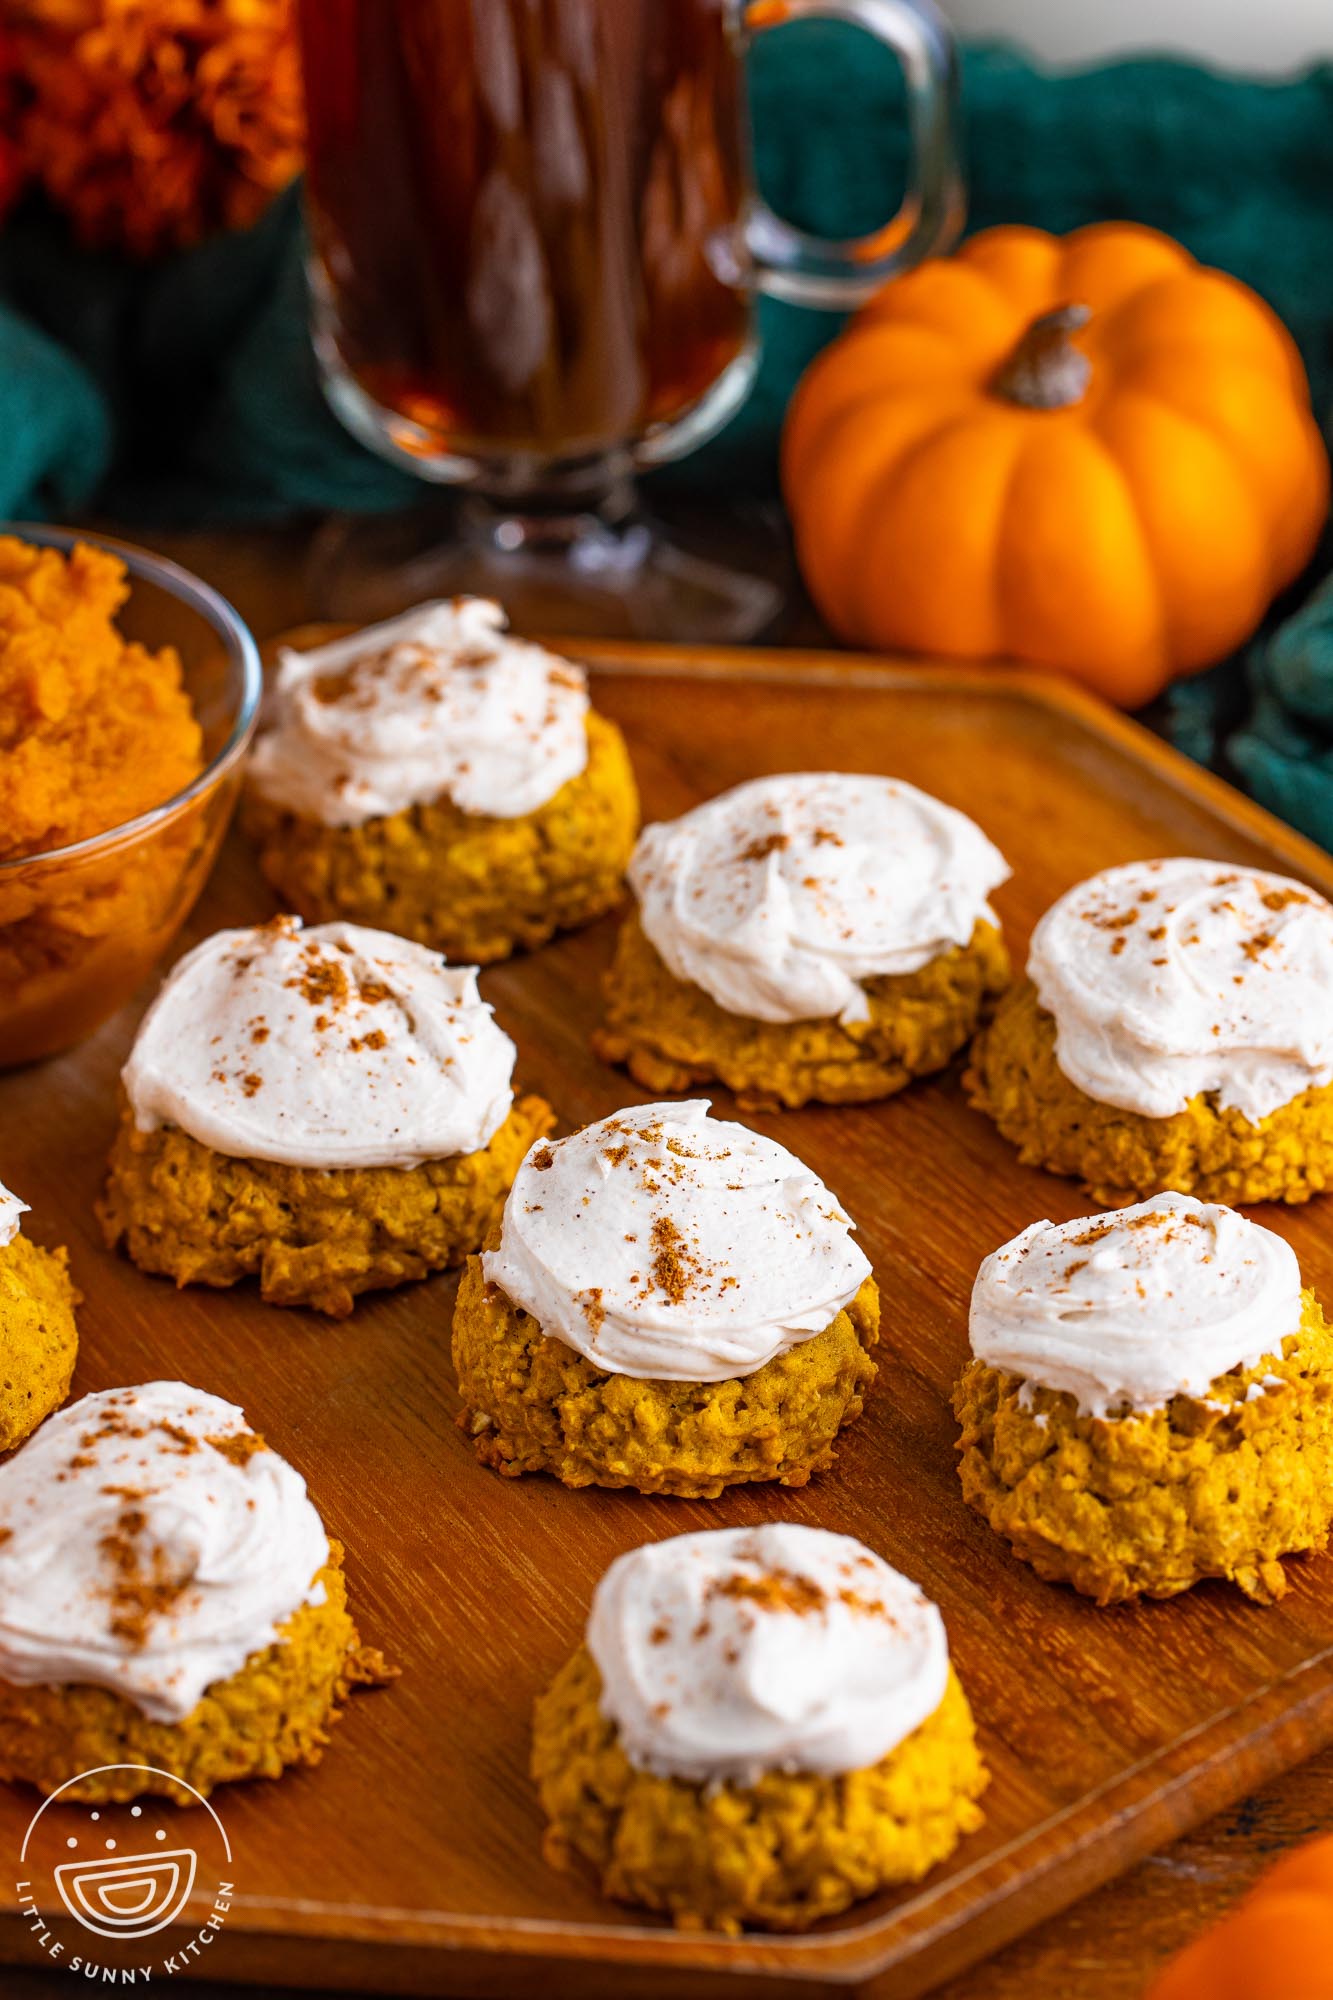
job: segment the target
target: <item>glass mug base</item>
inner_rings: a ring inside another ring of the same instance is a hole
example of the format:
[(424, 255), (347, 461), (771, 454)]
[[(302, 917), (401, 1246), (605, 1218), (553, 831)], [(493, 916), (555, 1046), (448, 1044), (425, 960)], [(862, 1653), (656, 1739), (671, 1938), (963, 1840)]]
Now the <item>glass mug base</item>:
[(670, 640), (686, 643), (742, 643), (773, 632), (793, 595), (793, 564), (778, 507), (740, 507), (731, 513), (725, 531), (712, 523), (704, 546), (693, 546), (688, 530), (665, 525), (637, 507), (627, 481), (593, 503), (530, 512), (511, 509), (468, 491), (401, 515), (374, 519), (337, 517), (326, 524), (312, 546), (308, 589), (319, 616), (357, 625), (383, 619), (427, 599), (468, 594), (494, 598), (503, 605), (517, 631), (550, 635)]
[(319, 536), (311, 558), (310, 591), (320, 615), (335, 621), (361, 623), (388, 617), (428, 598), (470, 594), (495, 598), (518, 630), (560, 634), (739, 644), (772, 631), (788, 600), (794, 570), (777, 510), (738, 510), (726, 536), (730, 559), (719, 559), (713, 532), (707, 554), (645, 512), (636, 502), (631, 471), (683, 456), (720, 431), (745, 401), (757, 371), (758, 346), (748, 343), (702, 398), (676, 423), (655, 427), (629, 447), (556, 459), (518, 453), (503, 459), (445, 450), (434, 433), (375, 401), (342, 363), (315, 279), (315, 350), (325, 395), (345, 428), (368, 448), (433, 484), (467, 489), (457, 499), (380, 521), (334, 520)]

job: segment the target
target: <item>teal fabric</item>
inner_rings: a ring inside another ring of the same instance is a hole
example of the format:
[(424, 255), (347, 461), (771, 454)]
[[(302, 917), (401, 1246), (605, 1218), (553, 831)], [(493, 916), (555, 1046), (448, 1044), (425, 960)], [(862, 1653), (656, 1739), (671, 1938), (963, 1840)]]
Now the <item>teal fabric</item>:
[(0, 306), (0, 477), (0, 516), (23, 517), (78, 508), (108, 471), (111, 454), (110, 412), (89, 376), (67, 349), (25, 318)]
[[(0, 517), (61, 516), (94, 505), (141, 524), (273, 520), (315, 509), (381, 510), (411, 503), (417, 482), (353, 444), (325, 409), (305, 334), (300, 207), (294, 190), (257, 227), (146, 271), (72, 250), (55, 219), (28, 211), (0, 232)], [(1333, 396), (1333, 65), (1278, 84), (1215, 74), (1178, 61), (1145, 58), (1057, 76), (998, 46), (963, 51), (962, 109), (972, 228), (1016, 220), (1062, 231), (1102, 217), (1137, 218), (1178, 236), (1198, 257), (1237, 273), (1270, 301), (1299, 340), (1321, 414)], [(898, 70), (861, 34), (828, 24), (801, 24), (760, 39), (750, 66), (759, 183), (774, 206), (797, 222), (836, 235), (878, 223), (901, 195), (906, 147)], [(1243, 662), (1232, 662), (1174, 691), (1161, 720), (1190, 754), (1229, 766), (1268, 803), (1333, 847), (1333, 603), (1323, 593)], [(699, 453), (653, 477), (674, 488), (739, 493), (772, 488), (781, 414), (799, 372), (836, 327), (836, 319), (762, 302), (763, 363), (753, 396), (727, 430)]]
[(1249, 701), (1243, 722), (1226, 738), (1226, 751), (1241, 782), (1260, 800), (1328, 849), (1333, 849), (1333, 580), (1327, 580), (1314, 593), (1308, 602), (1252, 648), (1248, 662)]

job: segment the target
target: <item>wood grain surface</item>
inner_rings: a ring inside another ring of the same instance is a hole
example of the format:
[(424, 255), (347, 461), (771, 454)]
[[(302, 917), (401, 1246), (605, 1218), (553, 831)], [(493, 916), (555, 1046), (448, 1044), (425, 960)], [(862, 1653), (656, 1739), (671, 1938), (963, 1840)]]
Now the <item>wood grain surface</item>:
[[(879, 1106), (754, 1119), (821, 1171), (858, 1222), (885, 1294), (885, 1347), (873, 1400), (830, 1473), (797, 1495), (759, 1487), (708, 1504), (567, 1492), (545, 1481), (507, 1484), (478, 1469), (455, 1426), (447, 1337), (454, 1284), (444, 1279), (367, 1302), (341, 1327), (263, 1307), (252, 1292), (175, 1294), (103, 1252), (91, 1213), (113, 1115), (115, 1072), (133, 1031), (133, 1009), (70, 1058), (0, 1080), (5, 1179), (33, 1203), (32, 1235), (69, 1244), (86, 1300), (78, 1391), (174, 1372), (233, 1399), (307, 1475), (332, 1531), (347, 1542), (353, 1592), (365, 1631), (405, 1668), (397, 1687), (356, 1702), (322, 1769), (221, 1797), (236, 1856), (238, 1902), (209, 1969), (218, 1976), (352, 1990), (473, 1994), (868, 1993), (909, 2000), (1333, 1737), (1333, 1564), (1298, 1563), (1284, 1604), (1265, 1611), (1211, 1585), (1169, 1605), (1099, 1611), (1016, 1565), (958, 1497), (947, 1392), (965, 1352), (966, 1299), (979, 1258), (1033, 1218), (1083, 1212), (1075, 1188), (1019, 1167), (949, 1077)], [(860, 1534), (940, 1600), (994, 1776), (985, 1830), (917, 1890), (872, 1902), (806, 1939), (700, 1940), (607, 1907), (590, 1886), (547, 1870), (526, 1765), (529, 1703), (577, 1639), (592, 1582), (619, 1549), (685, 1528), (782, 1516)], [(669, 815), (750, 774), (806, 766), (883, 770), (908, 777), (975, 814), (1015, 864), (998, 903), (1017, 955), (1039, 910), (1082, 874), (1134, 856), (1190, 851), (1282, 868), (1333, 889), (1329, 860), (1132, 727), (1036, 682), (744, 656), (695, 664), (641, 650), (631, 665), (598, 674), (597, 701), (626, 726), (650, 817)], [(641, 1095), (586, 1050), (615, 927), (610, 921), (482, 978), (520, 1053), (519, 1071), (573, 1126)], [(191, 931), (268, 915), (272, 904), (234, 841)], [(1311, 1280), (1333, 1294), (1328, 1228), (1318, 1207), (1263, 1217), (1290, 1237)], [(33, 1801), (12, 1790), (0, 1797), (0, 1857), (16, 1851)], [(14, 1915), (0, 1923), (0, 1957), (40, 1965), (40, 1949)], [(14, 1910), (13, 1883), (0, 1863), (0, 1910)]]

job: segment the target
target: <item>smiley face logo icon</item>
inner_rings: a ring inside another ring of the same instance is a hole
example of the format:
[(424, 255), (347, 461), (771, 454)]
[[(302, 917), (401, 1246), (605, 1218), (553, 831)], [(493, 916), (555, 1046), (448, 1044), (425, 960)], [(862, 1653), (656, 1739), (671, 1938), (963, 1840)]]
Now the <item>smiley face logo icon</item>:
[(103, 1937), (142, 1938), (161, 1930), (180, 1915), (193, 1889), (198, 1859), (193, 1847), (69, 1861), (54, 1869), (55, 1883), (65, 1907), (84, 1927)]
[[(23, 1860), (30, 1869), (46, 1849), (45, 1879), (70, 1917), (98, 1938), (127, 1942), (148, 1938), (182, 1919), (203, 1870), (230, 1863), (230, 1846), (218, 1815), (207, 1801), (182, 1781), (147, 1767), (107, 1767), (81, 1775), (48, 1799), (30, 1824), (23, 1848)], [(147, 1785), (136, 1785), (139, 1801), (126, 1807), (84, 1805), (77, 1795), (91, 1778), (100, 1781), (93, 1795), (104, 1799), (109, 1785), (131, 1775), (137, 1778), (167, 1778), (175, 1797), (157, 1798)], [(182, 1813), (176, 1800), (203, 1811)]]

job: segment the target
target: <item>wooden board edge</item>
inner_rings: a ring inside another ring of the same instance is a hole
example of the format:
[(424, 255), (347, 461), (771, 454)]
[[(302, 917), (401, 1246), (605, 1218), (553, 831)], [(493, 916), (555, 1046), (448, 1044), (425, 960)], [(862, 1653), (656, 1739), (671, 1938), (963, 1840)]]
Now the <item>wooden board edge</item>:
[(1333, 856), (1215, 772), (1188, 757), (1132, 715), (1117, 709), (1090, 690), (1064, 676), (1005, 661), (988, 664), (800, 648), (683, 647), (651, 642), (565, 639), (549, 641), (598, 670), (794, 685), (812, 684), (922, 691), (943, 683), (951, 692), (984, 695), (999, 690), (1077, 725), (1151, 767), (1175, 789), (1199, 799), (1227, 823), (1281, 853), (1298, 871), (1323, 881), (1333, 893)]
[[(549, 2000), (567, 1992), (639, 2000), (686, 1993), (698, 2000), (721, 1994), (776, 2000), (798, 1993), (855, 1994), (861, 2000), (914, 2000), (978, 1963), (1248, 1793), (1333, 1743), (1333, 1654), (1332, 1647), (1114, 1780), (1111, 1784), (884, 1916), (848, 1930), (788, 1938), (752, 1936), (734, 1941), (615, 1921), (599, 1924), (459, 1918), (377, 1909), (343, 1914), (327, 1907), (237, 1894), (225, 1947), (213, 1961), (222, 1976), (255, 1985), (280, 1977), (294, 1987), (372, 1990), (481, 2000), (489, 1989), (480, 1969), (503, 1970)], [(0, 1915), (0, 1963), (31, 1964), (27, 1920), (14, 1910)], [(1007, 1863), (1042, 1841), (1050, 1848), (1019, 1882), (1011, 1879)], [(393, 1960), (391, 1984), (376, 1988), (367, 1969), (387, 1950)]]
[[(1225, 1713), (1080, 1805), (1062, 1824), (1062, 1838), (1016, 1885), (973, 1903), (956, 1919), (946, 1912), (930, 1931), (916, 1933), (910, 1952), (884, 1961), (850, 1990), (867, 2000), (914, 2000), (990, 1956), (1249, 1794), (1333, 1744), (1333, 1652), (1332, 1648), (1307, 1661), (1238, 1708)], [(1110, 1810), (1087, 1834), (1079, 1834), (1079, 1824), (1099, 1804)], [(1250, 1734), (1240, 1743), (1228, 1729), (1242, 1718)], [(1292, 1685), (1307, 1676), (1312, 1684), (1293, 1698)]]

